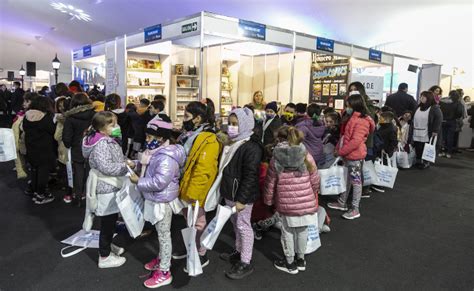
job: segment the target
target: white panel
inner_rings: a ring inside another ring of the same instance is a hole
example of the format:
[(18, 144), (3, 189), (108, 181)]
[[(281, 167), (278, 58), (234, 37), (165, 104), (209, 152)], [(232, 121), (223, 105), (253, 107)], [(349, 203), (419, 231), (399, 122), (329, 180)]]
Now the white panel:
[(130, 48), (139, 46), (144, 44), (144, 32), (140, 32), (142, 33), (139, 33), (127, 36), (127, 48)]
[(239, 81), (238, 88), (238, 105), (243, 106), (248, 103), (252, 102), (252, 98), (253, 94), (252, 89), (252, 57), (246, 56), (241, 56), (240, 59)]
[(293, 45), (293, 33), (291, 32), (275, 30), (267, 27), (266, 32), (266, 41), (271, 42), (275, 44), (281, 44), (292, 47)]
[(382, 63), (391, 65), (393, 62), (393, 55), (385, 53), (386, 52), (382, 52)]
[[(350, 57), (351, 55), (351, 46), (346, 44), (343, 44), (335, 42), (334, 45), (334, 53), (338, 55)], [(368, 51), (367, 54), (365, 58), (368, 58)]]
[(420, 76), (419, 87), (419, 92), (429, 90), (430, 87), (434, 85), (438, 85), (439, 86), (441, 79), (441, 65), (431, 64), (423, 64)]
[(309, 97), (309, 93), (311, 69), (312, 57), (311, 52), (297, 52), (296, 55), (294, 70), (293, 103), (308, 103)]
[[(265, 63), (264, 56), (253, 57), (253, 75), (252, 90), (253, 92), (260, 91), (264, 91), (265, 83)], [(264, 98), (266, 97), (265, 95)]]
[(216, 34), (226, 35), (233, 36), (238, 36), (238, 26), (239, 26), (237, 21), (233, 21), (230, 19), (221, 18), (217, 18), (210, 16), (206, 15), (204, 18), (204, 27), (205, 33)]
[(369, 51), (370, 50), (357, 47), (354, 47), (353, 49), (353, 53), (352, 55), (353, 57), (365, 60), (368, 60), (369, 55)]
[(115, 59), (116, 59), (115, 54), (115, 41), (110, 41), (106, 43), (106, 50), (105, 55), (106, 63), (105, 67), (106, 89), (106, 95), (108, 95), (115, 92), (116, 90), (115, 77), (116, 71), (115, 73), (116, 68)]
[(126, 57), (126, 38), (119, 38), (116, 40), (117, 44), (116, 65), (117, 82), (116, 87), (116, 93), (122, 97), (122, 102), (125, 103), (126, 97), (126, 62), (127, 64)]
[(264, 94), (266, 102), (275, 101), (277, 100), (278, 88), (278, 55), (271, 55), (266, 57), (265, 83)]
[(315, 51), (316, 49), (316, 37), (312, 37), (303, 35), (296, 34), (296, 48), (298, 49), (302, 49), (306, 50)]
[(278, 100), (279, 101), (280, 101), (283, 106), (288, 103), (290, 102), (290, 84), (291, 72), (292, 54), (287, 53), (289, 54), (281, 54), (280, 57), (279, 83)]
[(206, 65), (206, 70), (205, 74), (206, 81), (202, 83), (207, 85), (206, 90), (202, 90), (207, 94), (203, 96), (209, 98), (213, 101), (216, 108), (216, 113), (219, 112), (220, 96), (221, 74), (220, 70), (221, 60), (221, 50), (220, 46), (208, 48), (208, 52), (204, 52), (205, 55), (209, 56), (205, 63)]

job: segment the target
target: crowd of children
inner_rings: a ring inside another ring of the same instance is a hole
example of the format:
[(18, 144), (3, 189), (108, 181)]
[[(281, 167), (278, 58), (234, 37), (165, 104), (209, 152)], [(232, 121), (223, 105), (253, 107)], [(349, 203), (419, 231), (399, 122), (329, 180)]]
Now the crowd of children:
[[(173, 127), (170, 119), (164, 110), (166, 98), (158, 94), (153, 101), (142, 99), (139, 104), (122, 104), (120, 95), (114, 94), (103, 96), (98, 92), (84, 93), (79, 86), (58, 85), (54, 103), (48, 98), (35, 93), (25, 93), (23, 108), (13, 126), (17, 141), (18, 156), (16, 167), (19, 178), (30, 177), (26, 192), (37, 205), (52, 202), (55, 197), (48, 189), (48, 181), (53, 174), (64, 188), (63, 202), (83, 206), (100, 218), (99, 268), (119, 267), (127, 261), (122, 255), (124, 249), (112, 244), (116, 223), (119, 218), (119, 210), (114, 198), (126, 178), (135, 185), (145, 199), (143, 218), (156, 228), (160, 252), (143, 267), (153, 272), (143, 284), (150, 289), (170, 284), (172, 280), (170, 269), (172, 259), (186, 258), (186, 252), (173, 251), (171, 235), (171, 222), (175, 214), (182, 213), (187, 218), (187, 209), (178, 205), (200, 203), (195, 225), (197, 247), (207, 223), (204, 207), (210, 188), (217, 189), (223, 204), (237, 209), (231, 218), (235, 235), (234, 251), (219, 256), (233, 265), (225, 274), (232, 279), (241, 279), (253, 273), (252, 256), (254, 239), (259, 239), (273, 224), (280, 229), (284, 259), (274, 261), (275, 268), (291, 274), (306, 270), (305, 255), (309, 225), (316, 224), (321, 233), (330, 231), (329, 218), (319, 203), (320, 178), (317, 170), (327, 168), (337, 160), (348, 168), (348, 189), (332, 202), (326, 203), (329, 208), (344, 211), (342, 217), (351, 220), (360, 217), (360, 202), (362, 197), (368, 197), (372, 188), (363, 186), (363, 161), (375, 159), (385, 153), (391, 156), (398, 150), (416, 151), (418, 168), (427, 168), (430, 164), (420, 159), (425, 143), (442, 132), (452, 138), (454, 120), (462, 114), (455, 93), (450, 94), (452, 101), (438, 107), (433, 92), (425, 91), (420, 94), (420, 102), (415, 111), (405, 111), (399, 116), (389, 107), (376, 108), (370, 101), (361, 83), (354, 82), (345, 101), (345, 109), (341, 112), (314, 104), (288, 103), (282, 111), (275, 102), (264, 103), (262, 92), (257, 92), (251, 104), (232, 110), (225, 125), (215, 121), (213, 102), (209, 99), (191, 102), (186, 106), (181, 130)], [(198, 248), (202, 268), (209, 264), (205, 247)], [(453, 153), (453, 144), (450, 139), (447, 143), (447, 156)], [(443, 124), (442, 110), (451, 114)], [(124, 178), (129, 171), (134, 172)]]

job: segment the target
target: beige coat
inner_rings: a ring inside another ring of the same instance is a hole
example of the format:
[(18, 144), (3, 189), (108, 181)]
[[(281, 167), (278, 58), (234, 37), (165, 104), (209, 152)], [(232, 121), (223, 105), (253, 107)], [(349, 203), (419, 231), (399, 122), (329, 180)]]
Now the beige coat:
[(21, 116), (13, 123), (12, 128), (14, 134), (15, 140), (15, 144), (17, 152), (17, 158), (15, 161), (15, 165), (18, 179), (26, 178), (27, 174), (25, 170), (26, 166), (25, 165), (25, 155), (21, 153), (20, 149), (26, 149), (26, 147), (24, 143), (24, 138), (20, 139), (20, 135), (21, 127), (23, 119), (23, 116)]
[(64, 125), (65, 117), (61, 114), (56, 116), (56, 120), (57, 118), (57, 124), (54, 136), (55, 139), (58, 143), (58, 160), (61, 164), (66, 165), (68, 161), (68, 150), (65, 146), (62, 140), (62, 136)]

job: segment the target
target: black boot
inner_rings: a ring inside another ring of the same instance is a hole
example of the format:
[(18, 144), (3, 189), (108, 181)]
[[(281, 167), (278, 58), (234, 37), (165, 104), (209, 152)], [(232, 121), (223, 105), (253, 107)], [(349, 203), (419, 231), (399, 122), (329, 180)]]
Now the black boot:
[(252, 265), (251, 264), (247, 264), (240, 261), (238, 262), (232, 266), (231, 270), (225, 273), (228, 278), (236, 280), (242, 279), (248, 276), (253, 273), (254, 269)]

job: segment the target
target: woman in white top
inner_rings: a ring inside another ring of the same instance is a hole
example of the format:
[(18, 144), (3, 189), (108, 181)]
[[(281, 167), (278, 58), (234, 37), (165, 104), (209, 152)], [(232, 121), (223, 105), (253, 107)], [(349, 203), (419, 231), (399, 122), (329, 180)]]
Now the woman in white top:
[(433, 93), (428, 91), (425, 91), (420, 94), (420, 103), (414, 115), (412, 128), (411, 132), (414, 143), (418, 164), (421, 169), (429, 168), (429, 162), (424, 161), (421, 159), (425, 143), (429, 142), (430, 138), (437, 136), (440, 131), (443, 118), (439, 106), (436, 104)]

